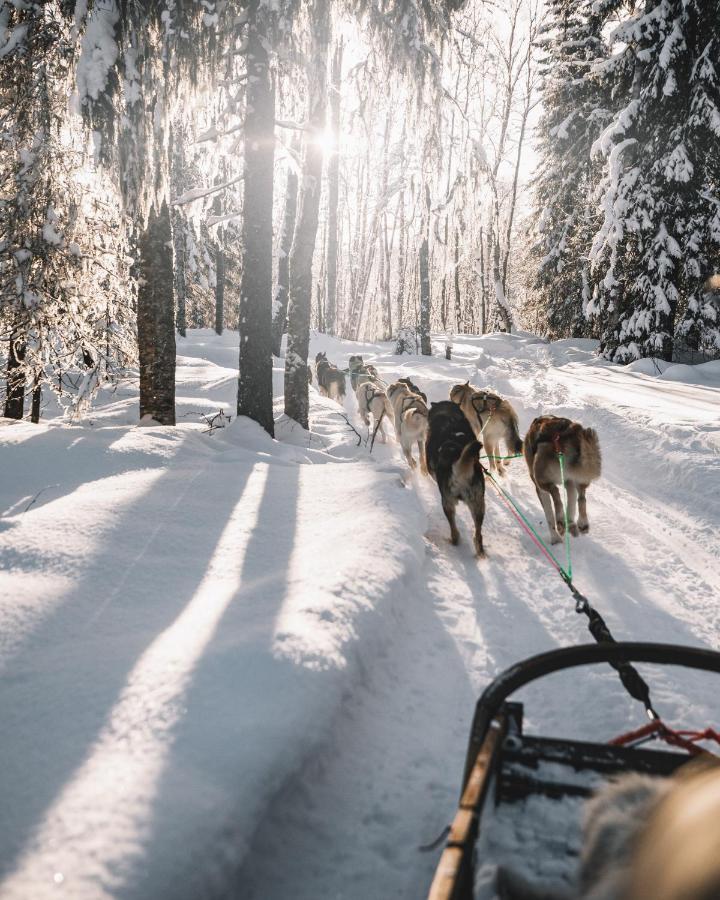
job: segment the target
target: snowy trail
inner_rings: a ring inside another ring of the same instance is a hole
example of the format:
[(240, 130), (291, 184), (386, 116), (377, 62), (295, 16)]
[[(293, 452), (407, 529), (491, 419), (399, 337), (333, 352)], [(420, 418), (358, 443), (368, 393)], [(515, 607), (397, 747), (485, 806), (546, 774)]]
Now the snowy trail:
[[(484, 534), (489, 559), (479, 563), (472, 556), (470, 519), (463, 509), (463, 545), (451, 548), (434, 483), (413, 474), (412, 483), (426, 520), (424, 564), (407, 595), (396, 606), (388, 648), (364, 662), (365, 677), (347, 698), (326, 746), (276, 800), (259, 830), (240, 879), (244, 896), (277, 900), (284, 897), (419, 898), (426, 892), (437, 856), (416, 850), (443, 827), (455, 804), (474, 699), (493, 676), (517, 660), (552, 647), (591, 640), (567, 590), (499, 502), (488, 484)], [(693, 477), (677, 478), (686, 451), (684, 430), (697, 429), (693, 460), (707, 485), (717, 473), (717, 390), (672, 385), (668, 405), (683, 399), (677, 432), (668, 434), (669, 410), (661, 405), (662, 422), (648, 420), (648, 397), (657, 398), (658, 386), (640, 382), (627, 391), (628, 375), (619, 382), (624, 414), (620, 414), (615, 374), (609, 393), (604, 379), (553, 368), (544, 345), (529, 347), (529, 359), (500, 360), (489, 381), (516, 402), (525, 428), (534, 414), (557, 410), (600, 428), (606, 459), (606, 477), (588, 492), (592, 535), (571, 542), (577, 582), (603, 613), (618, 639), (664, 640), (718, 646), (720, 573), (713, 560), (718, 544), (712, 522), (716, 507), (690, 491), (690, 505), (677, 483), (693, 489)], [(642, 721), (642, 710), (625, 694), (610, 669), (597, 668), (585, 673), (579, 686), (573, 674), (553, 676), (551, 690), (538, 684), (523, 692), (528, 726), (556, 734), (604, 739)], [(713, 721), (715, 691), (706, 677), (646, 666), (656, 703), (672, 722)], [(514, 461), (505, 484), (541, 529), (546, 528), (522, 461)], [(618, 447), (637, 446), (648, 461), (644, 473), (616, 461)], [(447, 396), (445, 378), (439, 384), (418, 366), (412, 374), (434, 400)], [(285, 847), (282, 863), (266, 848)], [(686, 425), (688, 402), (696, 421)], [(672, 453), (681, 455), (678, 464), (667, 465)], [(481, 372), (472, 380), (484, 384)]]
[[(201, 332), (182, 343), (178, 397), (181, 425), (175, 430), (133, 427), (135, 392), (130, 385), (97, 407), (92, 424), (5, 427), (0, 438), (13, 478), (0, 489), (0, 663), (5, 667), (0, 712), (7, 727), (0, 763), (0, 895), (15, 898), (175, 897), (240, 896), (243, 900), (421, 898), (439, 855), (416, 849), (439, 834), (454, 811), (474, 701), (491, 678), (519, 659), (559, 646), (591, 640), (568, 590), (488, 487), (484, 533), (488, 560), (472, 555), (470, 517), (460, 508), (462, 545), (452, 548), (434, 481), (409, 472), (396, 445), (363, 447), (344, 416), (364, 435), (351, 395), (342, 409), (312, 391), (312, 435), (279, 416), (277, 442), (246, 421), (211, 436), (198, 421), (199, 411), (233, 410), (237, 336)], [(540, 412), (564, 413), (598, 429), (603, 451), (603, 478), (588, 491), (591, 534), (571, 541), (576, 582), (602, 613), (616, 637), (719, 646), (720, 378), (693, 385), (598, 363), (590, 341), (545, 343), (524, 334), (458, 338), (452, 359), (393, 356), (388, 345), (344, 342), (319, 335), (312, 345), (340, 363), (359, 351), (389, 380), (407, 374), (438, 401), (459, 381), (494, 387), (517, 406), (522, 433)], [(638, 724), (643, 715), (607, 666), (576, 674), (565, 672), (521, 692), (529, 731), (602, 740)], [(659, 710), (676, 725), (717, 724), (712, 680), (698, 674), (643, 666)], [(522, 460), (514, 460), (504, 483), (542, 533), (546, 527)], [(282, 369), (275, 369), (275, 393), (282, 391)]]

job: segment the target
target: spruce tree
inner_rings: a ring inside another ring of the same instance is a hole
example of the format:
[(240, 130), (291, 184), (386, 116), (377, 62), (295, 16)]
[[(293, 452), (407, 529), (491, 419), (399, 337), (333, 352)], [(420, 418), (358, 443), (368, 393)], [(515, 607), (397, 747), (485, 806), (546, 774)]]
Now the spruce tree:
[(717, 259), (717, 231), (713, 227), (718, 211), (717, 144), (719, 130), (717, 56), (720, 11), (717, 0), (663, 0), (647, 3), (617, 28), (612, 39), (621, 48), (606, 71), (625, 92), (624, 100), (596, 146), (606, 159), (602, 201), (604, 221), (594, 241), (593, 255), (598, 284), (590, 312), (604, 316), (603, 352), (606, 357), (622, 363), (647, 355), (672, 360), (676, 333), (707, 329), (714, 315), (702, 288)]
[(593, 74), (593, 65), (604, 57), (606, 51), (601, 34), (604, 16), (594, 13), (591, 0), (554, 0), (549, 4), (546, 22), (539, 44), (544, 53), (542, 60), (542, 86), (543, 114), (538, 126), (540, 160), (534, 186), (537, 239), (531, 249), (536, 271), (532, 286), (548, 334), (551, 338), (586, 335), (590, 329), (583, 308), (589, 297), (589, 251), (598, 223), (592, 195), (597, 177), (597, 164), (591, 160), (591, 147), (609, 118), (601, 80)]

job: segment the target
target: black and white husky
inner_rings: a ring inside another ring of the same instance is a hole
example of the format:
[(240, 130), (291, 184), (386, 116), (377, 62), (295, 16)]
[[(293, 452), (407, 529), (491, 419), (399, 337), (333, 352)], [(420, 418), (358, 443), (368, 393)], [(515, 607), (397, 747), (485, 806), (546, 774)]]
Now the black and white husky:
[(455, 519), (456, 504), (460, 500), (464, 501), (472, 513), (475, 526), (474, 543), (477, 557), (485, 557), (482, 538), (482, 527), (485, 510), (485, 492), (484, 473), (478, 456), (482, 445), (477, 439), (465, 415), (458, 405), (449, 400), (431, 404), (429, 412), (426, 451), (428, 470), (438, 483), (443, 510), (450, 526), (452, 544), (458, 544), (459, 534)]

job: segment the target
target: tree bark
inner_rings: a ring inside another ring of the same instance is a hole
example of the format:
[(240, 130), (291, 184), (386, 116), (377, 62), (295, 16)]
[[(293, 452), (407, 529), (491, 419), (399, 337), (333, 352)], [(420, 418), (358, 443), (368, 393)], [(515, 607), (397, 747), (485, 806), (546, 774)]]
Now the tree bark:
[[(186, 337), (186, 220), (179, 206), (175, 206), (172, 213), (174, 264), (174, 279), (177, 331), (182, 337)], [(185, 135), (181, 124), (176, 122), (173, 131), (172, 167), (171, 171), (174, 195), (179, 196), (182, 192), (184, 181), (185, 168), (184, 145)]]
[(161, 425), (175, 425), (175, 370), (176, 358), (171, 223), (167, 204), (164, 200), (160, 210), (151, 209), (147, 225), (138, 242), (139, 256), (139, 276), (137, 311), (138, 344), (140, 376), (140, 417), (150, 416)]
[(289, 291), (289, 274), (290, 256), (297, 212), (298, 186), (298, 176), (291, 168), (288, 171), (282, 233), (279, 250), (277, 290), (273, 307), (272, 334), (272, 351), (275, 356), (280, 356), (282, 337), (286, 329)]
[(338, 235), (339, 173), (340, 107), (340, 93), (343, 51), (342, 40), (336, 47), (331, 70), (331, 88), (329, 101), (331, 134), (333, 138), (333, 149), (328, 164), (328, 174), (327, 255), (326, 260), (327, 276), (326, 280), (327, 288), (325, 311), (325, 322), (327, 333), (335, 335), (337, 331), (337, 281)]
[(272, 227), (275, 135), (275, 98), (266, 45), (266, 23), (258, 0), (252, 0), (248, 8), (247, 61), (248, 76), (244, 144), (244, 164), (241, 279), (239, 311), (239, 328), (240, 334), (237, 414), (253, 418), (273, 437), (274, 431), (272, 396)]
[(462, 320), (462, 314), (459, 263), (460, 230), (456, 227), (455, 232), (454, 263), (454, 267), (453, 271), (454, 279), (455, 310), (456, 334), (464, 333), (464, 324)]
[(223, 227), (219, 225), (216, 250), (216, 274), (215, 297), (215, 331), (218, 335), (222, 335), (224, 326), (224, 301), (225, 279), (225, 236)]
[(431, 355), (430, 324), (430, 308), (431, 302), (430, 287), (429, 264), (430, 201), (430, 188), (426, 186), (426, 204), (425, 220), (423, 224), (423, 238), (419, 252), (420, 321), (419, 330), (421, 351), (421, 355)]
[(25, 344), (20, 338), (18, 330), (14, 329), (10, 336), (8, 352), (6, 384), (7, 383), (4, 417), (14, 419), (22, 419), (24, 412), (25, 376), (23, 365), (25, 354)]
[(314, 42), (308, 88), (308, 129), (305, 141), (302, 184), (298, 204), (298, 214), (290, 260), (290, 271), (287, 350), (285, 364), (285, 413), (306, 429), (309, 421), (308, 372), (307, 364), (312, 291), (312, 265), (317, 233), (323, 157), (322, 147), (317, 140), (325, 125), (327, 90), (327, 62), (329, 38), (329, 0), (317, 0), (312, 7), (312, 31)]
[(38, 425), (40, 421), (41, 410), (42, 390), (39, 377), (36, 374), (34, 381), (32, 394), (31, 411), (31, 422)]

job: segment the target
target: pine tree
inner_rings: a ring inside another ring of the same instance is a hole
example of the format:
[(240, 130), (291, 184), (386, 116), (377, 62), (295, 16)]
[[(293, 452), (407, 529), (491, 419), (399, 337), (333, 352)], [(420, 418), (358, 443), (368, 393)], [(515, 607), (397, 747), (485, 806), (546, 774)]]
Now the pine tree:
[(607, 317), (602, 349), (607, 357), (621, 363), (647, 355), (672, 360), (676, 333), (707, 328), (714, 315), (703, 294), (703, 285), (714, 270), (712, 259), (717, 253), (718, 190), (716, 150), (720, 120), (716, 63), (720, 23), (718, 3), (705, 0), (651, 0), (615, 30), (614, 38), (623, 48), (614, 58), (610, 73), (619, 84), (629, 85), (625, 100), (596, 146), (607, 157), (603, 187), (604, 220), (592, 247), (599, 288), (589, 311)]
[(545, 53), (542, 62), (542, 88), (543, 114), (538, 126), (540, 162), (533, 187), (537, 238), (532, 250), (537, 269), (532, 285), (534, 301), (542, 312), (547, 333), (551, 338), (586, 335), (590, 329), (584, 310), (590, 291), (589, 254), (593, 236), (599, 224), (592, 194), (597, 186), (598, 166), (591, 160), (591, 147), (609, 118), (609, 99), (602, 96), (603, 83), (593, 72), (593, 65), (604, 58), (606, 51), (602, 38), (603, 16), (594, 13), (591, 0), (554, 0), (549, 5), (546, 23), (539, 43)]

